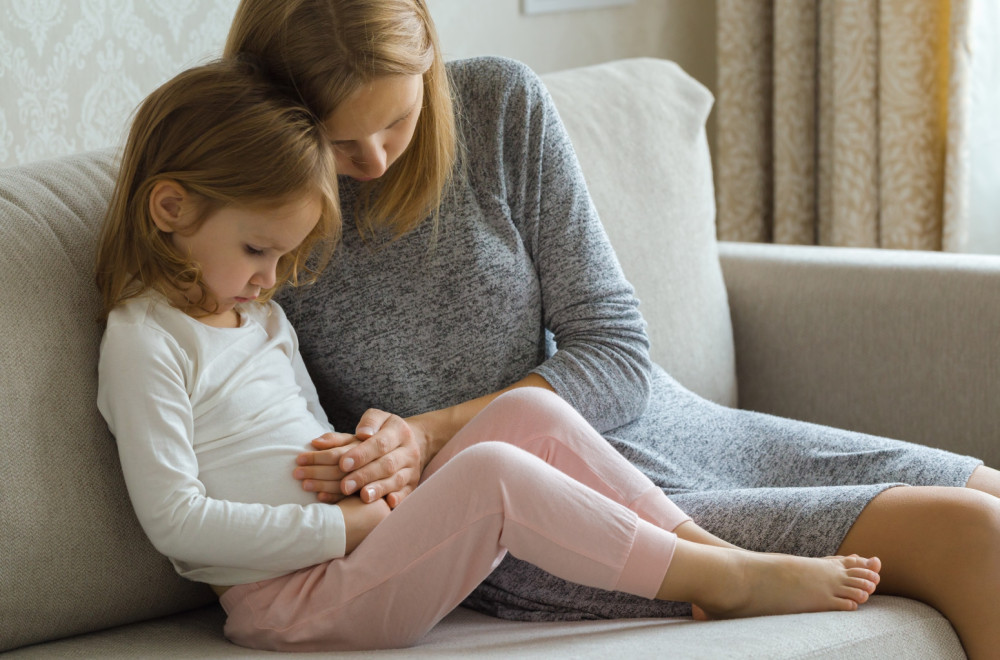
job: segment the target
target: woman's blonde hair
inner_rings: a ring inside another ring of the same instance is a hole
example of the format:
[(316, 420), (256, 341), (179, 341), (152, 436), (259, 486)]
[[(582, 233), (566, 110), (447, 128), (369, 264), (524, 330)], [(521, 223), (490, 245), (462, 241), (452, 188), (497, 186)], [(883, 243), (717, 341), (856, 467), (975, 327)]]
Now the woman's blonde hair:
[(169, 235), (157, 228), (149, 209), (150, 194), (159, 181), (171, 180), (183, 187), (195, 203), (196, 217), (183, 231), (196, 231), (210, 214), (225, 206), (278, 206), (301, 194), (320, 194), (322, 204), (319, 222), (301, 245), (278, 261), (276, 287), (261, 292), (259, 301), (267, 301), (282, 284), (296, 284), (314, 280), (331, 256), (341, 225), (336, 186), (335, 156), (316, 116), (276, 91), (247, 57), (218, 61), (184, 71), (148, 96), (135, 113), (110, 202), (99, 237), (95, 278), (103, 300), (102, 321), (118, 303), (153, 288), (166, 294), (178, 290), (201, 289), (201, 299), (193, 301), (184, 311), (200, 314), (209, 298), (198, 266), (174, 248)]
[(397, 237), (412, 229), (430, 215), (435, 217), (456, 162), (457, 140), (451, 92), (434, 25), (424, 0), (242, 0), (235, 15), (223, 54), (229, 58), (245, 52), (262, 61), (271, 76), (293, 96), (300, 99), (321, 119), (328, 119), (338, 106), (362, 85), (385, 75), (423, 75), (424, 103), (411, 145), (383, 176), (362, 185), (357, 207), (358, 225), (363, 232), (387, 230)]

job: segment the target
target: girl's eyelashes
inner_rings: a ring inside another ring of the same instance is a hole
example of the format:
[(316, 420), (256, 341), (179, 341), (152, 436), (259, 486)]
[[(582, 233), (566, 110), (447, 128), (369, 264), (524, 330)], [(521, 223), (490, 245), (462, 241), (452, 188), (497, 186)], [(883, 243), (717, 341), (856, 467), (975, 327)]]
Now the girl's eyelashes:
[(250, 245), (245, 245), (245, 249), (247, 253), (253, 256), (260, 256), (264, 254), (264, 250), (256, 248)]

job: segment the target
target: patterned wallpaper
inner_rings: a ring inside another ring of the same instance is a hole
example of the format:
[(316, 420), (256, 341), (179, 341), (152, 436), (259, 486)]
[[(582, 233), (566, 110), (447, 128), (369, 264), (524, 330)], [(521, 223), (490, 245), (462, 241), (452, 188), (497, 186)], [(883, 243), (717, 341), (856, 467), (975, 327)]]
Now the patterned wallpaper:
[(132, 110), (151, 90), (185, 68), (220, 55), (224, 39), (239, 0), (0, 0), (0, 167), (121, 143)]

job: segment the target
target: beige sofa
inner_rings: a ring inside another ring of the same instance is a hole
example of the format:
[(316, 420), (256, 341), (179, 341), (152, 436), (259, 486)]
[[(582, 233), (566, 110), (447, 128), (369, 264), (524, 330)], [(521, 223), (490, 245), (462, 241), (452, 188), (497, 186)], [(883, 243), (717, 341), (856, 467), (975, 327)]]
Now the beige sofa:
[[(572, 136), (596, 202), (627, 273), (636, 285), (649, 326), (655, 358), (690, 388), (718, 402), (905, 438), (978, 455), (1000, 466), (1000, 368), (995, 331), (1000, 325), (1000, 258), (715, 243), (712, 173), (704, 128), (712, 97), (670, 62), (631, 60), (545, 76)], [(234, 646), (222, 637), (223, 614), (208, 590), (179, 579), (145, 539), (130, 509), (111, 438), (94, 405), (99, 330), (92, 267), (95, 231), (107, 199), (114, 165), (109, 150), (0, 170), (0, 451), (0, 650), (14, 658), (192, 658), (273, 657)], [(702, 623), (684, 619), (530, 624), (499, 621), (462, 609), (450, 614), (417, 648), (381, 653), (401, 657), (645, 657), (660, 655), (681, 658), (963, 658), (953, 628), (931, 607), (906, 599), (878, 595), (857, 612), (814, 614)]]

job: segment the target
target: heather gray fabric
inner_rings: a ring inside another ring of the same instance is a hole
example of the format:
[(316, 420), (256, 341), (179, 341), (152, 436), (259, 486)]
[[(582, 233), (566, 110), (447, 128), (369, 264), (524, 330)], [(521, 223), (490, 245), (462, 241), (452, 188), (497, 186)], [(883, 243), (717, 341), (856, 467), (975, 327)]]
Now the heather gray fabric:
[[(632, 286), (625, 279), (590, 199), (567, 137), (543, 85), (527, 68), (510, 60), (483, 58), (451, 63), (466, 154), (463, 180), (451, 189), (436, 230), (428, 221), (399, 240), (362, 239), (353, 222), (357, 183), (342, 177), (341, 202), (345, 217), (343, 240), (317, 285), (284, 291), (279, 300), (300, 335), (300, 348), (331, 422), (338, 428), (353, 430), (362, 412), (373, 406), (405, 416), (449, 405), (501, 389), (535, 369), (598, 429), (611, 429), (636, 417), (645, 408), (649, 389), (648, 342)], [(550, 359), (553, 344), (544, 340), (546, 327), (558, 337), (560, 351)]]
[(0, 401), (0, 624), (0, 650), (170, 613), (211, 602), (212, 592), (178, 577), (163, 557), (155, 551), (138, 526), (124, 486), (114, 442), (96, 407), (96, 368), (101, 329), (96, 322), (99, 304), (93, 276), (96, 233), (110, 194), (115, 164), (109, 152), (99, 152), (0, 170), (0, 372), (4, 384)]
[[(375, 406), (404, 416), (457, 403), (499, 389), (532, 370), (542, 375), (618, 448), (706, 529), (747, 548), (819, 556), (832, 553), (867, 501), (894, 483), (963, 485), (979, 461), (945, 452), (727, 408), (693, 394), (649, 361), (642, 319), (589, 196), (572, 146), (546, 89), (529, 69), (509, 60), (483, 58), (450, 64), (459, 102), (467, 178), (451, 192), (435, 235), (428, 223), (399, 240), (363, 244), (352, 222), (356, 185), (345, 179), (341, 187), (345, 216), (344, 239), (331, 266), (315, 286), (286, 294), (281, 301), (298, 331), (302, 351), (333, 424), (350, 431), (366, 408)], [(509, 556), (465, 604), (506, 619), (541, 620), (667, 616), (688, 613), (687, 604), (660, 603), (570, 584)], [(641, 116), (630, 116), (629, 126), (638, 140), (657, 129)], [(597, 91), (576, 85), (563, 103), (582, 102)], [(605, 76), (610, 89), (601, 104), (628, 98)]]
[(542, 78), (559, 110), (580, 162), (591, 198), (613, 245), (629, 247), (617, 252), (623, 269), (637, 293), (650, 340), (650, 357), (687, 388), (711, 401), (734, 407), (738, 404), (733, 335), (725, 286), (719, 265), (714, 223), (715, 209), (711, 162), (704, 125), (712, 105), (712, 95), (673, 63), (661, 60), (639, 59), (548, 74)]

